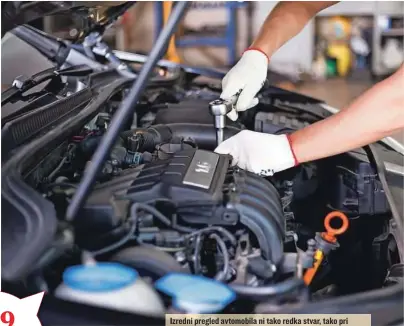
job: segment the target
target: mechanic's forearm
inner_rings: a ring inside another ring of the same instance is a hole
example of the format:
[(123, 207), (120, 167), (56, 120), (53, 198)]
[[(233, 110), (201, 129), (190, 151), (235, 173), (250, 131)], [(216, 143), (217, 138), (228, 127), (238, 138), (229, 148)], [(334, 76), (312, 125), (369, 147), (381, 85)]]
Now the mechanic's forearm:
[(266, 53), (269, 58), (273, 55), (273, 53), (289, 40), (299, 33), (310, 20), (312, 18), (320, 11), (336, 3), (332, 1), (299, 2), (295, 1), (282, 1), (277, 4), (266, 19), (251, 47), (259, 48)]
[(350, 105), (336, 114), (330, 117), (291, 134), (292, 147), (298, 161), (301, 163), (318, 159), (338, 154), (361, 147), (379, 140), (396, 132), (404, 128), (404, 65), (395, 74), (370, 89)]

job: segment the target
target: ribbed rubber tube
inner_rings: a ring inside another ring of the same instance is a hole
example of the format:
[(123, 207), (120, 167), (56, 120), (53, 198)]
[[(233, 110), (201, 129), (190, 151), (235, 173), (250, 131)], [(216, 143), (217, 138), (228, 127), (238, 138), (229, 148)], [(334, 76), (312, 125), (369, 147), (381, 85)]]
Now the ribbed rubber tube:
[[(120, 136), (124, 139), (126, 139), (130, 136), (137, 133), (142, 133), (144, 137), (144, 143), (142, 151), (153, 151), (158, 144), (175, 140), (191, 140), (197, 144), (199, 148), (210, 150), (214, 150), (216, 147), (216, 130), (214, 126), (209, 124), (172, 123), (174, 124), (158, 125), (152, 126), (148, 128), (139, 128), (123, 132)], [(242, 130), (235, 127), (226, 127), (224, 130), (224, 139), (228, 139)]]

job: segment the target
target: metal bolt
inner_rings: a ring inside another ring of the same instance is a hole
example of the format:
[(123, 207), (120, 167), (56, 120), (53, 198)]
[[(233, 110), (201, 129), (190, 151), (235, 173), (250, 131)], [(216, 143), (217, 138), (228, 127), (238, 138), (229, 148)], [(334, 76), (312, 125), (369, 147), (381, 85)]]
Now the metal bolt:
[(234, 183), (230, 183), (232, 184), (229, 184), (229, 190), (233, 192), (236, 192), (237, 189), (235, 184)]
[(123, 63), (122, 63), (116, 68), (119, 70), (124, 70), (128, 69), (127, 65)]
[(186, 261), (186, 256), (184, 252), (182, 251), (178, 252), (176, 252), (175, 257), (177, 261), (177, 262), (182, 263)]
[(314, 239), (310, 239), (307, 241), (307, 245), (310, 247), (313, 246), (313, 248), (316, 244), (316, 241)]
[(293, 185), (293, 181), (285, 181), (285, 185), (288, 187), (292, 187)]

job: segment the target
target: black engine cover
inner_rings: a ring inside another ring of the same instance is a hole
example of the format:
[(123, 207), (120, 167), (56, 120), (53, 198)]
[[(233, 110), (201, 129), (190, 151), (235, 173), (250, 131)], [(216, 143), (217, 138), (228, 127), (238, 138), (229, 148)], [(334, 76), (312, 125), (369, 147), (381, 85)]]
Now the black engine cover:
[(187, 226), (194, 226), (219, 225), (239, 228), (246, 227), (251, 230), (256, 237), (261, 248), (263, 257), (277, 264), (281, 260), (283, 252), (282, 242), (285, 228), (281, 203), (278, 192), (271, 183), (264, 179), (248, 172), (230, 167), (230, 161), (228, 156), (218, 154), (208, 151), (191, 149), (176, 153), (168, 160), (158, 161), (125, 171), (119, 176), (108, 182), (103, 183), (97, 186), (87, 201), (83, 213), (83, 219), (88, 226), (90, 220), (94, 222), (90, 224), (110, 228), (118, 224), (129, 215), (131, 205), (136, 202), (152, 202), (162, 200), (169, 200), (174, 204), (179, 224)]

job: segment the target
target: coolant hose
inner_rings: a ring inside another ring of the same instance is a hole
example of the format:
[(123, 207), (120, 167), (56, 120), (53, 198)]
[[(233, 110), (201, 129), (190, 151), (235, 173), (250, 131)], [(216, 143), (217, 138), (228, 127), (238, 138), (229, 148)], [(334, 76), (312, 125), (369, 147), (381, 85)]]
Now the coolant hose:
[(239, 295), (257, 297), (257, 296), (262, 297), (268, 297), (286, 294), (296, 290), (301, 289), (305, 287), (304, 280), (297, 278), (292, 278), (282, 282), (270, 285), (255, 287), (246, 285), (238, 284), (234, 284), (229, 286)]
[[(216, 134), (216, 130), (214, 126), (209, 124), (196, 124), (179, 123), (175, 124), (171, 124), (167, 125), (171, 130), (173, 139), (182, 139), (180, 138), (190, 139), (194, 140), (198, 147), (210, 150), (214, 150), (217, 145)], [(228, 139), (241, 131), (242, 130), (236, 127), (227, 126), (224, 130), (224, 139)]]
[[(173, 141), (190, 140), (196, 143), (199, 148), (210, 150), (214, 150), (217, 144), (216, 137), (216, 130), (214, 126), (210, 124), (176, 123), (171, 124), (156, 125), (146, 128), (138, 128), (122, 132), (115, 145), (110, 155), (118, 161), (121, 162), (125, 156), (124, 149), (129, 147), (127, 145), (128, 138), (136, 134), (142, 134), (142, 143), (137, 152), (153, 152), (159, 144)], [(101, 137), (93, 137), (83, 141), (80, 145), (81, 150), (88, 155), (92, 155), (101, 140)], [(224, 130), (224, 139), (227, 139), (237, 134), (241, 129), (231, 126), (227, 126)]]
[[(150, 126), (149, 128), (138, 128), (121, 133), (121, 138), (126, 139), (135, 134), (142, 133), (144, 140), (142, 151), (153, 151), (156, 145), (165, 142), (169, 142), (173, 140), (192, 140), (201, 148), (209, 150), (214, 150), (216, 147), (216, 130), (214, 126), (210, 124), (175, 123), (171, 124)], [(242, 130), (236, 127), (227, 126), (224, 130), (224, 139), (228, 139)]]

